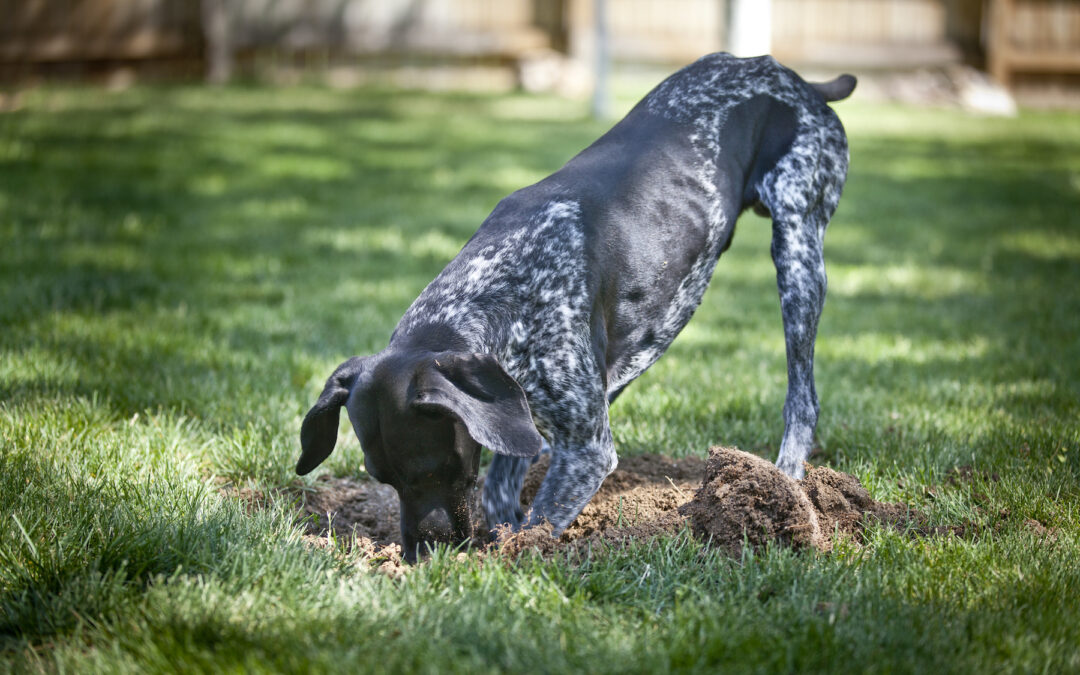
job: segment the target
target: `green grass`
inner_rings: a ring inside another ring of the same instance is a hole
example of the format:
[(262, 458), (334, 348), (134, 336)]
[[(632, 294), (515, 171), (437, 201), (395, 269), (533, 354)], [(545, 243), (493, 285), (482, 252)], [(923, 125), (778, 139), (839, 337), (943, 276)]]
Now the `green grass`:
[[(976, 522), (964, 537), (913, 538), (885, 530), (825, 556), (766, 550), (729, 560), (683, 535), (595, 555), (582, 566), (561, 561), (484, 564), (440, 555), (399, 581), (373, 573), (346, 552), (305, 548), (285, 498), (254, 514), (216, 490), (222, 478), (262, 490), (291, 483), (300, 420), (332, 368), (347, 356), (379, 350), (407, 305), (452, 256), (502, 196), (553, 171), (605, 128), (583, 119), (583, 105), (541, 97), (440, 95), (366, 90), (140, 88), (117, 94), (75, 88), (32, 91), (22, 109), (0, 120), (0, 670), (91, 671), (703, 671), (1063, 672), (1080, 665), (1080, 115), (1029, 112), (1014, 121), (846, 102), (837, 106), (851, 136), (853, 170), (826, 242), (830, 289), (816, 352), (822, 411), (816, 460), (858, 475), (879, 499), (908, 501), (939, 523)], [(723, 442), (775, 458), (785, 386), (782, 333), (766, 222), (747, 215), (695, 319), (667, 354), (613, 406), (613, 429), (622, 453), (704, 454), (710, 444)], [(325, 472), (362, 474), (360, 449), (346, 428)], [(947, 482), (947, 471), (963, 464), (978, 470), (972, 482)], [(1056, 529), (1056, 538), (1039, 538), (1027, 519)]]

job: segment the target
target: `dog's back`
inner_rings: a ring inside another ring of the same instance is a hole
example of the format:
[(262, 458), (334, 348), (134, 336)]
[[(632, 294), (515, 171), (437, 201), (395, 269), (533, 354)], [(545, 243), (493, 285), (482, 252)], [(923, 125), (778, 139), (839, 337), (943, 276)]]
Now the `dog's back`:
[(730, 245), (736, 219), (743, 210), (769, 199), (779, 204), (802, 197), (788, 185), (778, 191), (765, 183), (794, 147), (798, 155), (821, 159), (832, 176), (847, 163), (844, 133), (824, 97), (842, 92), (842, 85), (822, 92), (770, 58), (738, 59), (724, 53), (706, 56), (664, 81), (612, 129), (551, 176), (504, 198), (461, 252), (415, 301), (395, 331), (395, 340), (435, 324), (447, 324), (465, 335), (474, 351), (497, 354), (509, 373), (523, 385), (541, 425), (547, 422), (549, 405), (573, 393), (566, 385), (599, 376), (605, 394), (611, 398), (662, 355), (699, 305), (719, 255)]

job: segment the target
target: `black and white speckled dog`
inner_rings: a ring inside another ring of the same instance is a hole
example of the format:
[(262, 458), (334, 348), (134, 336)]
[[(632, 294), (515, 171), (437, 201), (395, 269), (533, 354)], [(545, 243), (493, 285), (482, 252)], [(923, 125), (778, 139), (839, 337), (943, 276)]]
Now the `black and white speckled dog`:
[[(856, 83), (848, 74), (826, 84), (809, 84), (770, 57), (743, 59), (714, 53), (673, 74), (643, 99), (621, 122), (553, 175), (502, 200), (461, 252), (409, 307), (382, 353), (349, 359), (336, 370), (303, 423), (298, 474), (310, 472), (331, 453), (336, 442), (340, 407), (345, 406), (361, 443), (369, 473), (396, 488), (401, 500), (403, 546), (407, 559), (414, 560), (420, 546), (429, 542), (461, 542), (471, 536), (468, 501), (477, 476), (481, 445), (496, 453), (485, 481), (483, 499), (488, 524), (533, 525), (547, 519), (560, 533), (579, 513), (617, 463), (608, 417), (608, 404), (664, 352), (698, 307), (720, 254), (729, 246), (738, 215), (750, 206), (773, 216), (772, 254), (777, 272), (788, 360), (788, 390), (784, 411), (785, 430), (777, 465), (788, 474), (800, 477), (819, 415), (813, 376), (814, 342), (826, 288), (822, 236), (838, 202), (846, 175), (849, 151), (841, 123), (826, 103), (848, 97)], [(519, 508), (519, 494), (530, 459), (539, 452), (545, 438), (551, 446), (552, 462), (527, 518)]]

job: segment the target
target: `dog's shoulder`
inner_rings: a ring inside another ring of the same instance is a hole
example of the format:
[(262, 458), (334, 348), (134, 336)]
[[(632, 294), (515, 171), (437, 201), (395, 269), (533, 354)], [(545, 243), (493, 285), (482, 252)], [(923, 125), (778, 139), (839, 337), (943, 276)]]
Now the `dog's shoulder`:
[(452, 326), (469, 336), (477, 336), (507, 322), (509, 315), (550, 295), (570, 295), (580, 292), (581, 280), (569, 278), (574, 270), (584, 270), (585, 237), (580, 204), (573, 199), (555, 197), (525, 188), (503, 199), (460, 252), (424, 290), (405, 313), (394, 334), (404, 334), (424, 325), (441, 324)]

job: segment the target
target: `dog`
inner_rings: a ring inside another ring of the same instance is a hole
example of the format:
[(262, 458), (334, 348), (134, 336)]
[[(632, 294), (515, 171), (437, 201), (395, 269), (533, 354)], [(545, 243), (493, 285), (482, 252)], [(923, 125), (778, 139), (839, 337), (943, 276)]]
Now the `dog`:
[[(503, 199), (464, 247), (408, 308), (383, 352), (345, 361), (334, 372), (302, 423), (298, 475), (310, 472), (332, 453), (338, 434), (340, 408), (345, 407), (363, 450), (367, 472), (394, 487), (400, 497), (403, 552), (409, 562), (437, 542), (458, 544), (471, 539), (470, 494), (475, 487), (483, 446), (495, 453), (483, 486), (483, 513), (492, 530), (550, 523), (555, 537), (575, 519), (617, 463), (607, 410), (616, 397), (663, 354), (699, 305), (720, 255), (730, 246), (738, 216), (749, 207), (772, 218), (772, 244), (786, 343), (788, 386), (783, 416), (785, 426), (777, 466), (797, 478), (811, 449), (819, 411), (812, 370), (816, 331), (826, 292), (822, 237), (838, 203), (848, 167), (847, 137), (829, 103), (849, 97), (857, 81), (848, 74), (824, 84), (810, 84), (769, 57), (742, 59), (721, 53), (704, 57), (664, 80), (608, 132), (552, 175)], [(547, 440), (551, 464), (527, 515), (518, 501), (525, 472)]]

